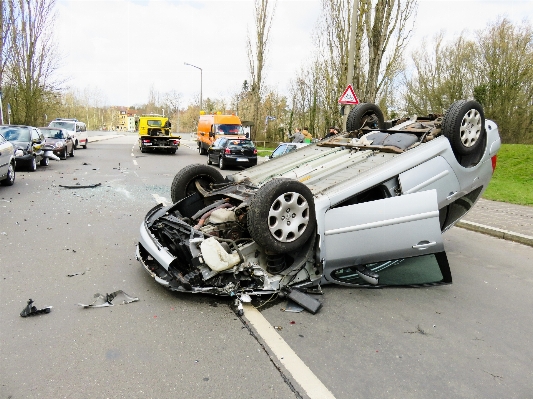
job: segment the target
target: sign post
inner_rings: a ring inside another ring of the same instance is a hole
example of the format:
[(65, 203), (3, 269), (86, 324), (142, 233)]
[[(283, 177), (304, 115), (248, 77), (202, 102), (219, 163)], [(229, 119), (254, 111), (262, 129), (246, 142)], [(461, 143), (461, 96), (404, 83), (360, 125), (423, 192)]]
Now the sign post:
[[(338, 101), (339, 104), (344, 105), (354, 105), (359, 104), (359, 101), (355, 93), (351, 84), (349, 84), (341, 96)], [(344, 108), (343, 125), (343, 131), (346, 131), (346, 124), (347, 118), (349, 111), (349, 107)]]

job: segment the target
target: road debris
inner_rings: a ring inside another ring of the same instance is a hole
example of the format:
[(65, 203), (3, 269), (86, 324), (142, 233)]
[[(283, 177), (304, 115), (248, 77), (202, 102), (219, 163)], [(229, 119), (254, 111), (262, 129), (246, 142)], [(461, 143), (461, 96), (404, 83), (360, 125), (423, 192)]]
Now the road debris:
[(20, 314), (21, 317), (25, 317), (49, 313), (51, 312), (52, 306), (46, 307), (42, 309), (38, 309), (34, 306), (33, 305), (34, 301), (30, 298), (26, 306)]
[(299, 313), (303, 311), (304, 309), (303, 307), (297, 304), (293, 301), (288, 299), (286, 307), (281, 309), (282, 311), (287, 312)]
[(59, 185), (59, 187), (70, 189), (90, 188), (94, 188), (102, 185), (101, 184), (101, 183), (92, 184), (86, 185), (82, 185), (78, 183), (75, 185)]
[(91, 304), (87, 305), (86, 304), (78, 303), (78, 305), (84, 308), (93, 307), (103, 307), (114, 306), (113, 300), (120, 296), (122, 300), (121, 304), (127, 304), (133, 302), (139, 301), (139, 298), (129, 296), (128, 294), (121, 290), (118, 290), (110, 294), (107, 293), (104, 295), (97, 293), (94, 296), (95, 300)]

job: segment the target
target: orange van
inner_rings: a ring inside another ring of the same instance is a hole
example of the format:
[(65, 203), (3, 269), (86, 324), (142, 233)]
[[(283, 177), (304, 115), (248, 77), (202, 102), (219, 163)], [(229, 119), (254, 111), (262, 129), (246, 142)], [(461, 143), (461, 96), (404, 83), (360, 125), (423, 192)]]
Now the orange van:
[(197, 136), (198, 150), (200, 154), (205, 155), (207, 154), (207, 150), (218, 137), (225, 136), (229, 136), (232, 138), (240, 138), (245, 139), (247, 137), (243, 130), (241, 121), (237, 115), (224, 115), (217, 113), (218, 114), (206, 115), (200, 115), (197, 131)]

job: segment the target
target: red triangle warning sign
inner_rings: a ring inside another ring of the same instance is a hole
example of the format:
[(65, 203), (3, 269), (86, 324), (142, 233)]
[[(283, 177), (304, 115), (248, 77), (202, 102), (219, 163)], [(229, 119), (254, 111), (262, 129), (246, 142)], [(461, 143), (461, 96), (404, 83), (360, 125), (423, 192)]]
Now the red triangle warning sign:
[(352, 105), (359, 104), (359, 101), (357, 97), (354, 92), (352, 85), (348, 85), (341, 97), (339, 98), (338, 103), (341, 104), (348, 104)]

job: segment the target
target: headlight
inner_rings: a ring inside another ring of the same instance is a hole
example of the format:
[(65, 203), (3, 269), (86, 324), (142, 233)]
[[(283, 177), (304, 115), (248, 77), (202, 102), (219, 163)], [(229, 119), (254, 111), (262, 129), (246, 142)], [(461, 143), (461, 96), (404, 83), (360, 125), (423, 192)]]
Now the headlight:
[(15, 152), (15, 156), (22, 156), (24, 155), (24, 151), (21, 149), (17, 149)]
[(57, 148), (59, 148), (63, 147), (63, 143), (61, 142), (56, 142), (54, 146)]

